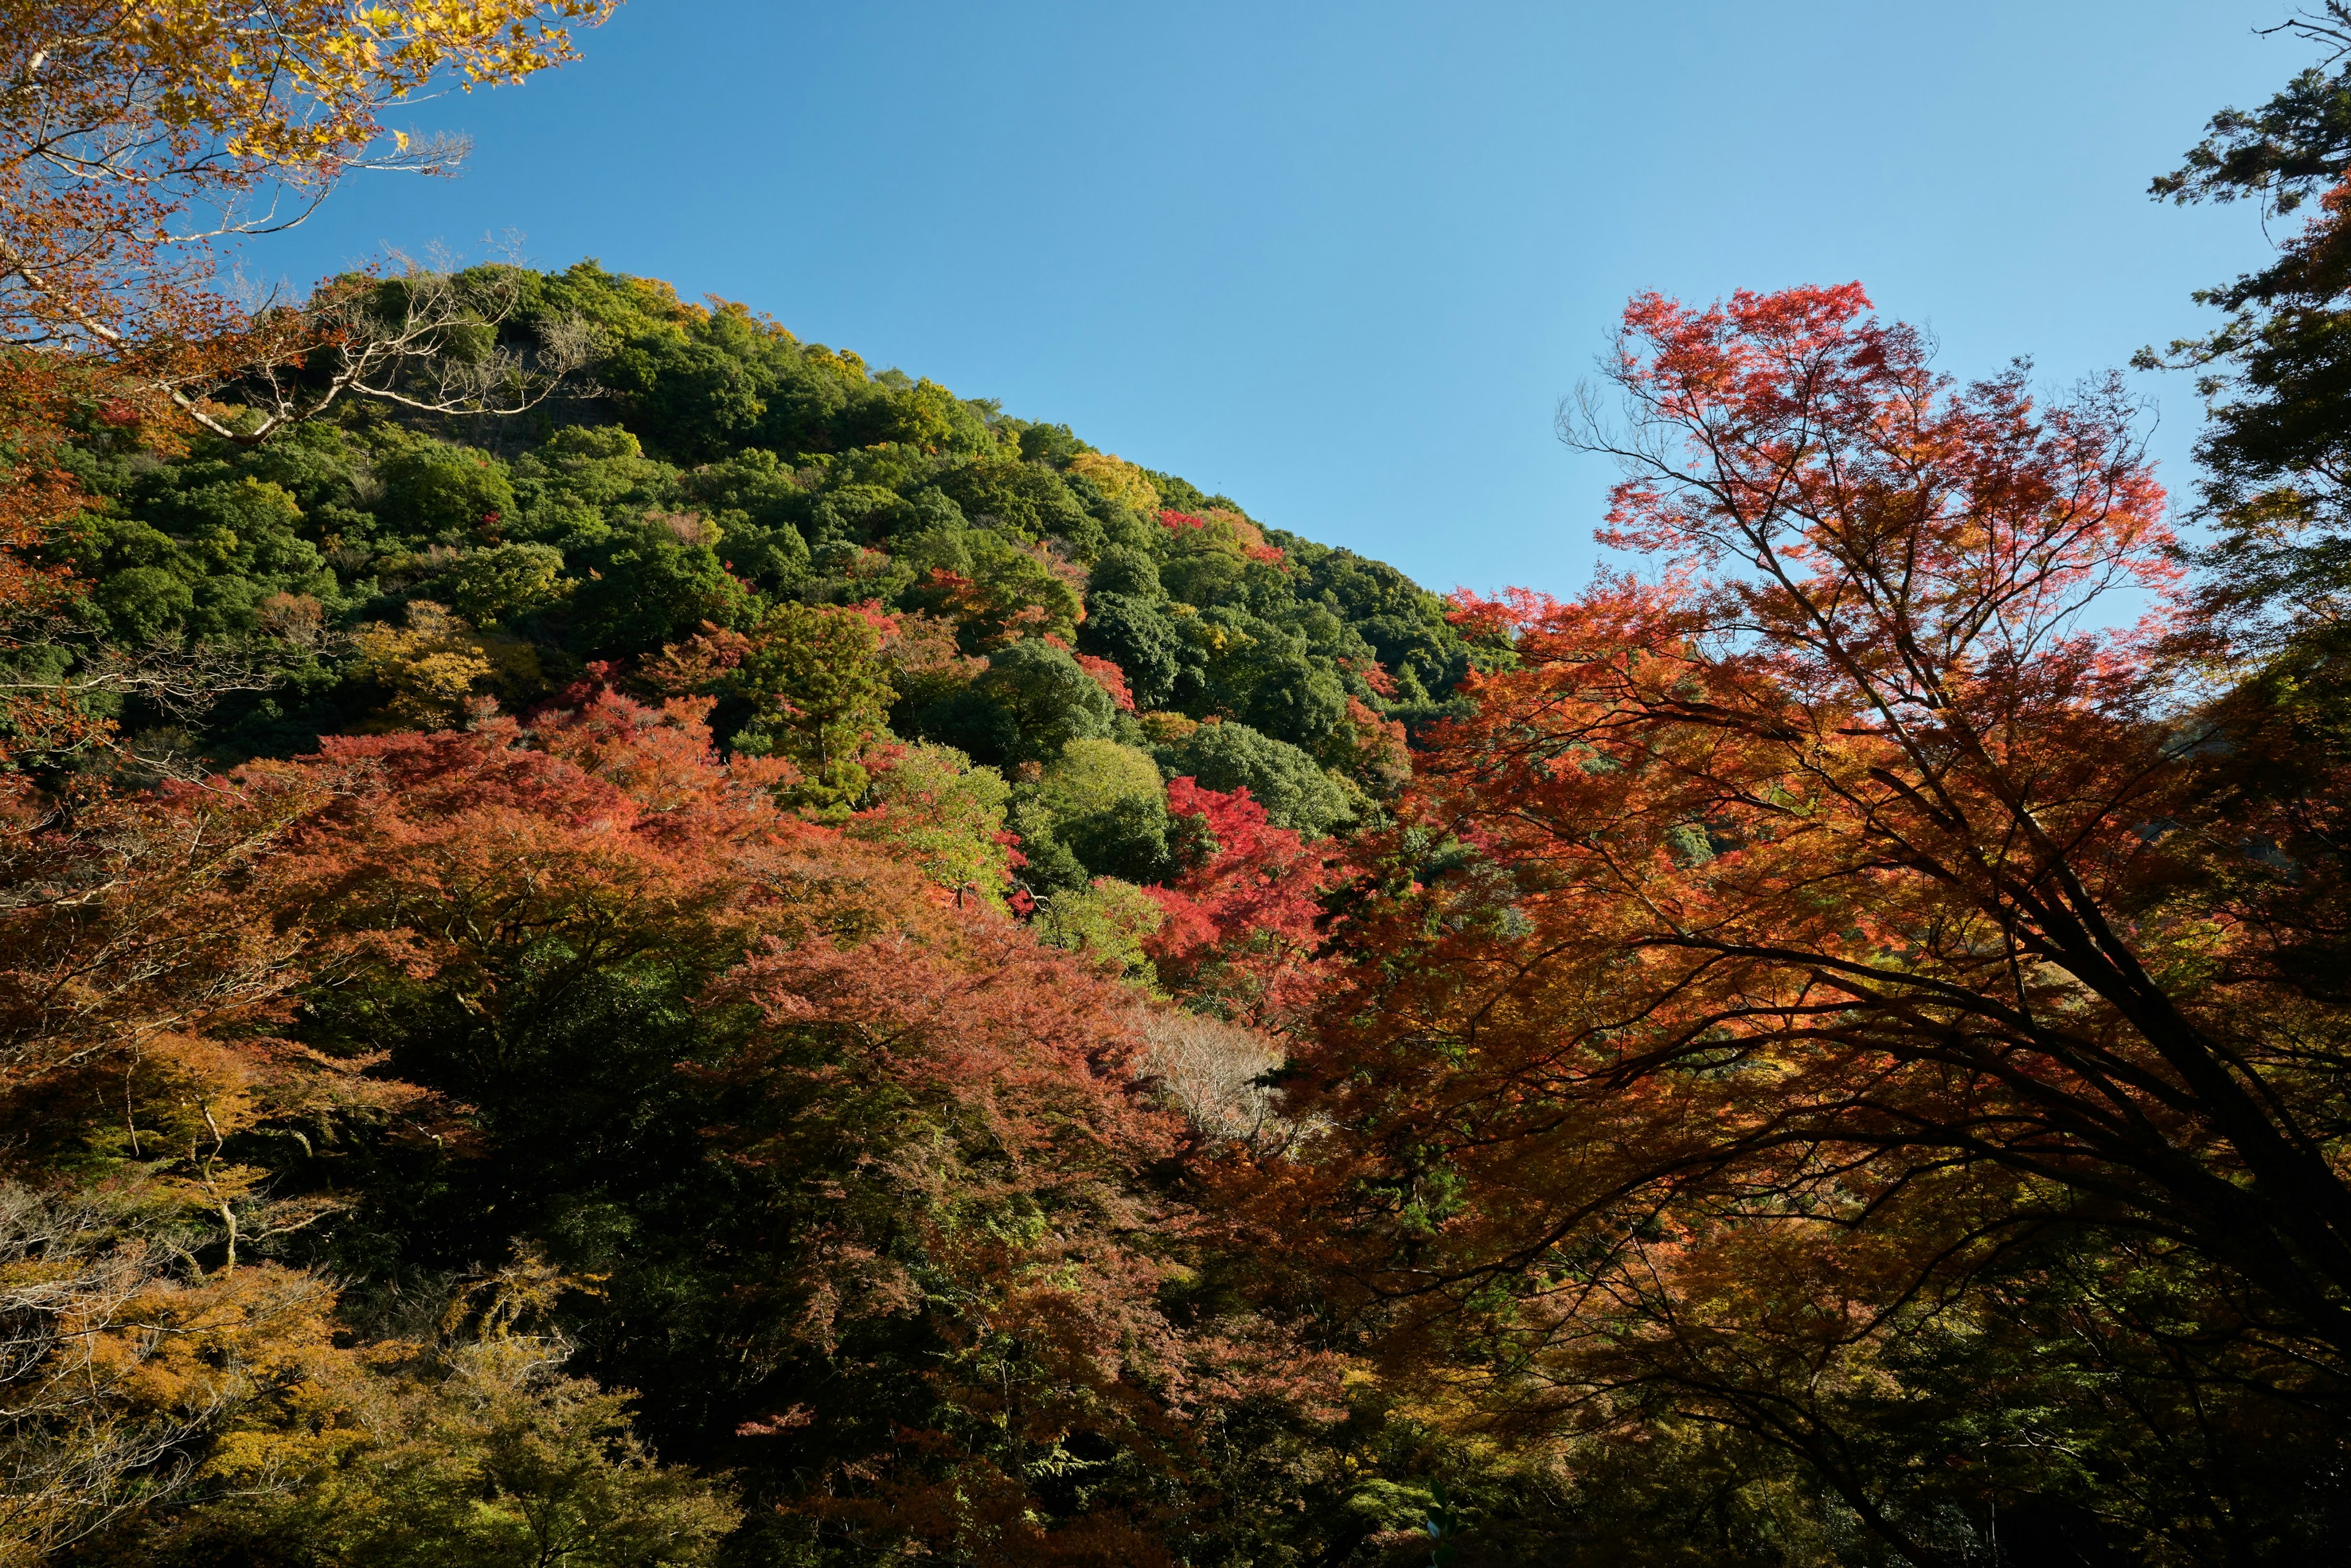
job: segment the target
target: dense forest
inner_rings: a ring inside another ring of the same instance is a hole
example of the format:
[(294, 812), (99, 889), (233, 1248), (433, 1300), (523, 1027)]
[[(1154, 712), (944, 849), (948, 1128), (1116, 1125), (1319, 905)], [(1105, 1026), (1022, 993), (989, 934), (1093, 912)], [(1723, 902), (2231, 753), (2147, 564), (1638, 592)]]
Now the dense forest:
[(2314, 61), (2256, 111), (2224, 110), (2154, 197), (2258, 204), (2282, 241), (2271, 266), (2202, 296), (2222, 324), (2142, 361), (2195, 376), (2209, 405), (2196, 497), (2166, 495), (2119, 378), (2053, 398), (2021, 366), (1965, 382), (1852, 284), (1631, 304), (1562, 440), (1623, 465), (1600, 537), (1620, 564), (1578, 596), (1438, 594), (1081, 436), (601, 264), (353, 273), (297, 304), (239, 308), (158, 226), (177, 209), (280, 186), (319, 195), (381, 139), (381, 110), (445, 73), (501, 81), (561, 64), (598, 0), (384, 6), (356, 52), (341, 9), (1, 3), (0, 131), (0, 1564), (203, 1568), (975, 1564), (2291, 1565), (2351, 1536), (2351, 1030), (2344, 815), (2350, 779), (2351, 7), (2332, 4), (2284, 30)]
[[(1476, 654), (1438, 599), (1385, 565), (1261, 528), (1231, 501), (1091, 448), (1063, 426), (1035, 424), (793, 335), (735, 305), (684, 306), (665, 286), (580, 265), (556, 276), (494, 269), (449, 280), (459, 294), (496, 293), (505, 333), (535, 342), (554, 320), (590, 324), (594, 371), (522, 418), (421, 421), (395, 405), (351, 403), (251, 446), (211, 436), (161, 462), (136, 429), (87, 431), (60, 459), (103, 509), (52, 554), (93, 588), (82, 614), (89, 643), (47, 648), (60, 680), (111, 653), (201, 644), (217, 658), (173, 690), (97, 688), (87, 705), (150, 764), (214, 767), (314, 750), (321, 736), (464, 726), (472, 708), (520, 712), (591, 689), (716, 700), (705, 718), (729, 754), (778, 758), (795, 770), (785, 803), (834, 827), (917, 775), (1019, 826), (1022, 888), (1082, 901), (1093, 878), (1162, 883), (1173, 876), (1160, 774), (1192, 776), (1212, 791), (1248, 789), (1275, 825), (1314, 838), (1375, 821), (1406, 772), (1403, 726), (1432, 722)], [(1000, 865), (975, 891), (1000, 900)]]

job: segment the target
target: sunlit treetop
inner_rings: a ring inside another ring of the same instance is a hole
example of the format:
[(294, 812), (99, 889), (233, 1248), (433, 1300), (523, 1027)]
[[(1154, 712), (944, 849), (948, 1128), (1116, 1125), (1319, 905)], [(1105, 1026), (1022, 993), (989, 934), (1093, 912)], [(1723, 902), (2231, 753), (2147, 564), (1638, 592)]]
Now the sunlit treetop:
[(0, 340), (116, 352), (151, 337), (193, 340), (235, 320), (237, 311), (201, 288), (211, 264), (202, 243), (226, 235), (267, 232), (298, 223), (352, 167), (444, 172), (464, 156), (462, 138), (418, 142), (381, 123), (385, 112), (436, 84), (510, 83), (574, 57), (570, 26), (601, 23), (616, 0), (413, 0), (360, 7), (322, 0), (257, 5), (225, 0), (0, 0)]

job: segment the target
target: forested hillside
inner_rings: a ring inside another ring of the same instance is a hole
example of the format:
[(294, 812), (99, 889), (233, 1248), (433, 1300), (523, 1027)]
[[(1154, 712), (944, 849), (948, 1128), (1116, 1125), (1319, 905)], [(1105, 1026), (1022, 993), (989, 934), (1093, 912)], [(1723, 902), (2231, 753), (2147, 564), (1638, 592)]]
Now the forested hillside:
[[(1384, 565), (1259, 526), (1231, 500), (1091, 448), (1064, 426), (1033, 423), (794, 335), (736, 305), (685, 306), (664, 285), (580, 265), (562, 274), (456, 277), (508, 306), (499, 329), (525, 341), (583, 322), (593, 344), (590, 371), (521, 418), (418, 419), (393, 404), (349, 403), (252, 447), (214, 437), (162, 462), (134, 431), (87, 430), (67, 462), (104, 507), (57, 558), (92, 583), (90, 633), (97, 654), (200, 639), (216, 656), (215, 685), (255, 686), (206, 704), (101, 693), (89, 705), (151, 757), (224, 762), (308, 750), (319, 736), (460, 722), (475, 703), (520, 711), (590, 679), (720, 698), (714, 719), (728, 749), (788, 758), (801, 771), (794, 800), (837, 822), (863, 801), (877, 744), (944, 746), (1017, 783), (1036, 890), (1082, 888), (1086, 873), (1158, 881), (1166, 870), (1162, 821), (1055, 825), (1056, 801), (1123, 800), (1146, 755), (1214, 789), (1248, 786), (1280, 824), (1314, 836), (1374, 817), (1405, 775), (1401, 727), (1436, 717), (1472, 656), (1440, 601)], [(1106, 743), (1081, 749), (1048, 788), (1023, 775), (1061, 759), (1071, 740)]]
[(2259, 202), (2287, 236), (2272, 266), (2209, 294), (2223, 325), (2145, 361), (2195, 371), (2211, 404), (2193, 511), (2165, 492), (2119, 378), (2053, 397), (2022, 366), (1964, 381), (1853, 283), (1631, 303), (1562, 439), (1621, 465), (1599, 537), (1619, 563), (1578, 594), (1432, 592), (1077, 434), (601, 266), (360, 272), (249, 308), (156, 235), (193, 207), (445, 156), (386, 136), (380, 114), (428, 82), (516, 80), (563, 62), (598, 0), (379, 6), (155, 10), (0, 0), (0, 1568), (835, 1568), (914, 1563), (1230, 1568), (2304, 1564), (2351, 1535), (2351, 949), (2347, 913), (2351, 7), (2288, 28), (2321, 58), (2257, 111), (2225, 110), (2156, 196)]

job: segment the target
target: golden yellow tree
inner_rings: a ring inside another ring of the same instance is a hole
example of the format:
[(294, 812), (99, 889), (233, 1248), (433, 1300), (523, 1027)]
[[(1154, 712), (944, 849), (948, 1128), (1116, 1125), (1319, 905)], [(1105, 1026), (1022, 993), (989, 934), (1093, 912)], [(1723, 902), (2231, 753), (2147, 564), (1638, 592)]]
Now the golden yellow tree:
[(1156, 515), (1162, 501), (1157, 490), (1143, 469), (1113, 455), (1088, 452), (1076, 455), (1069, 464), (1070, 471), (1088, 478), (1109, 497), (1126, 506), (1146, 517)]
[(345, 173), (359, 168), (444, 172), (464, 155), (461, 140), (416, 141), (381, 123), (386, 111), (434, 81), (512, 82), (572, 57), (566, 22), (600, 22), (614, 0), (402, 0), (356, 6), (340, 0), (288, 0), (261, 7), (220, 0), (0, 0), (0, 335), (9, 345), (92, 352), (135, 368), (134, 378), (207, 422), (197, 389), (240, 364), (222, 348), (265, 351), (250, 363), (272, 362), (293, 345), (285, 328), (248, 341), (272, 313), (246, 311), (212, 287), (215, 240), (288, 228), (308, 215)]

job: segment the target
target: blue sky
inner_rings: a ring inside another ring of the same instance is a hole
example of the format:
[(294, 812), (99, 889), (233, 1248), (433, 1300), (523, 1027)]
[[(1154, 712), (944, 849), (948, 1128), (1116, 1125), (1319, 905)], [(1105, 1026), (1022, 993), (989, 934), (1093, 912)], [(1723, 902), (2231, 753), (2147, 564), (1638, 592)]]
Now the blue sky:
[[(1072, 428), (1096, 445), (1231, 495), (1263, 520), (1392, 560), (1431, 587), (1580, 586), (1611, 470), (1556, 444), (1552, 411), (1589, 367), (1625, 296), (1650, 287), (1687, 298), (1859, 277), (1886, 311), (1931, 327), (1949, 370), (1977, 374), (2026, 352), (2059, 388), (2205, 324), (2187, 291), (2256, 263), (2265, 246), (2252, 210), (2158, 207), (2143, 194), (2223, 103), (2255, 103), (2306, 60), (2302, 45), (2252, 36), (2286, 0), (1980, 0), (1975, 4), (1393, 4), (1381, 0), (1197, 0), (1187, 5), (631, 0), (569, 68), (523, 85), (420, 104), (402, 123), (469, 131), (477, 149), (462, 180), (355, 178), (309, 225), (259, 250), (247, 265), (301, 283), (390, 246), (482, 252), (486, 236), (518, 230), (528, 258), (556, 267), (583, 256), (768, 310), (797, 332)], [(2184, 377), (2143, 376), (2167, 478), (2184, 490), (2198, 407)]]

